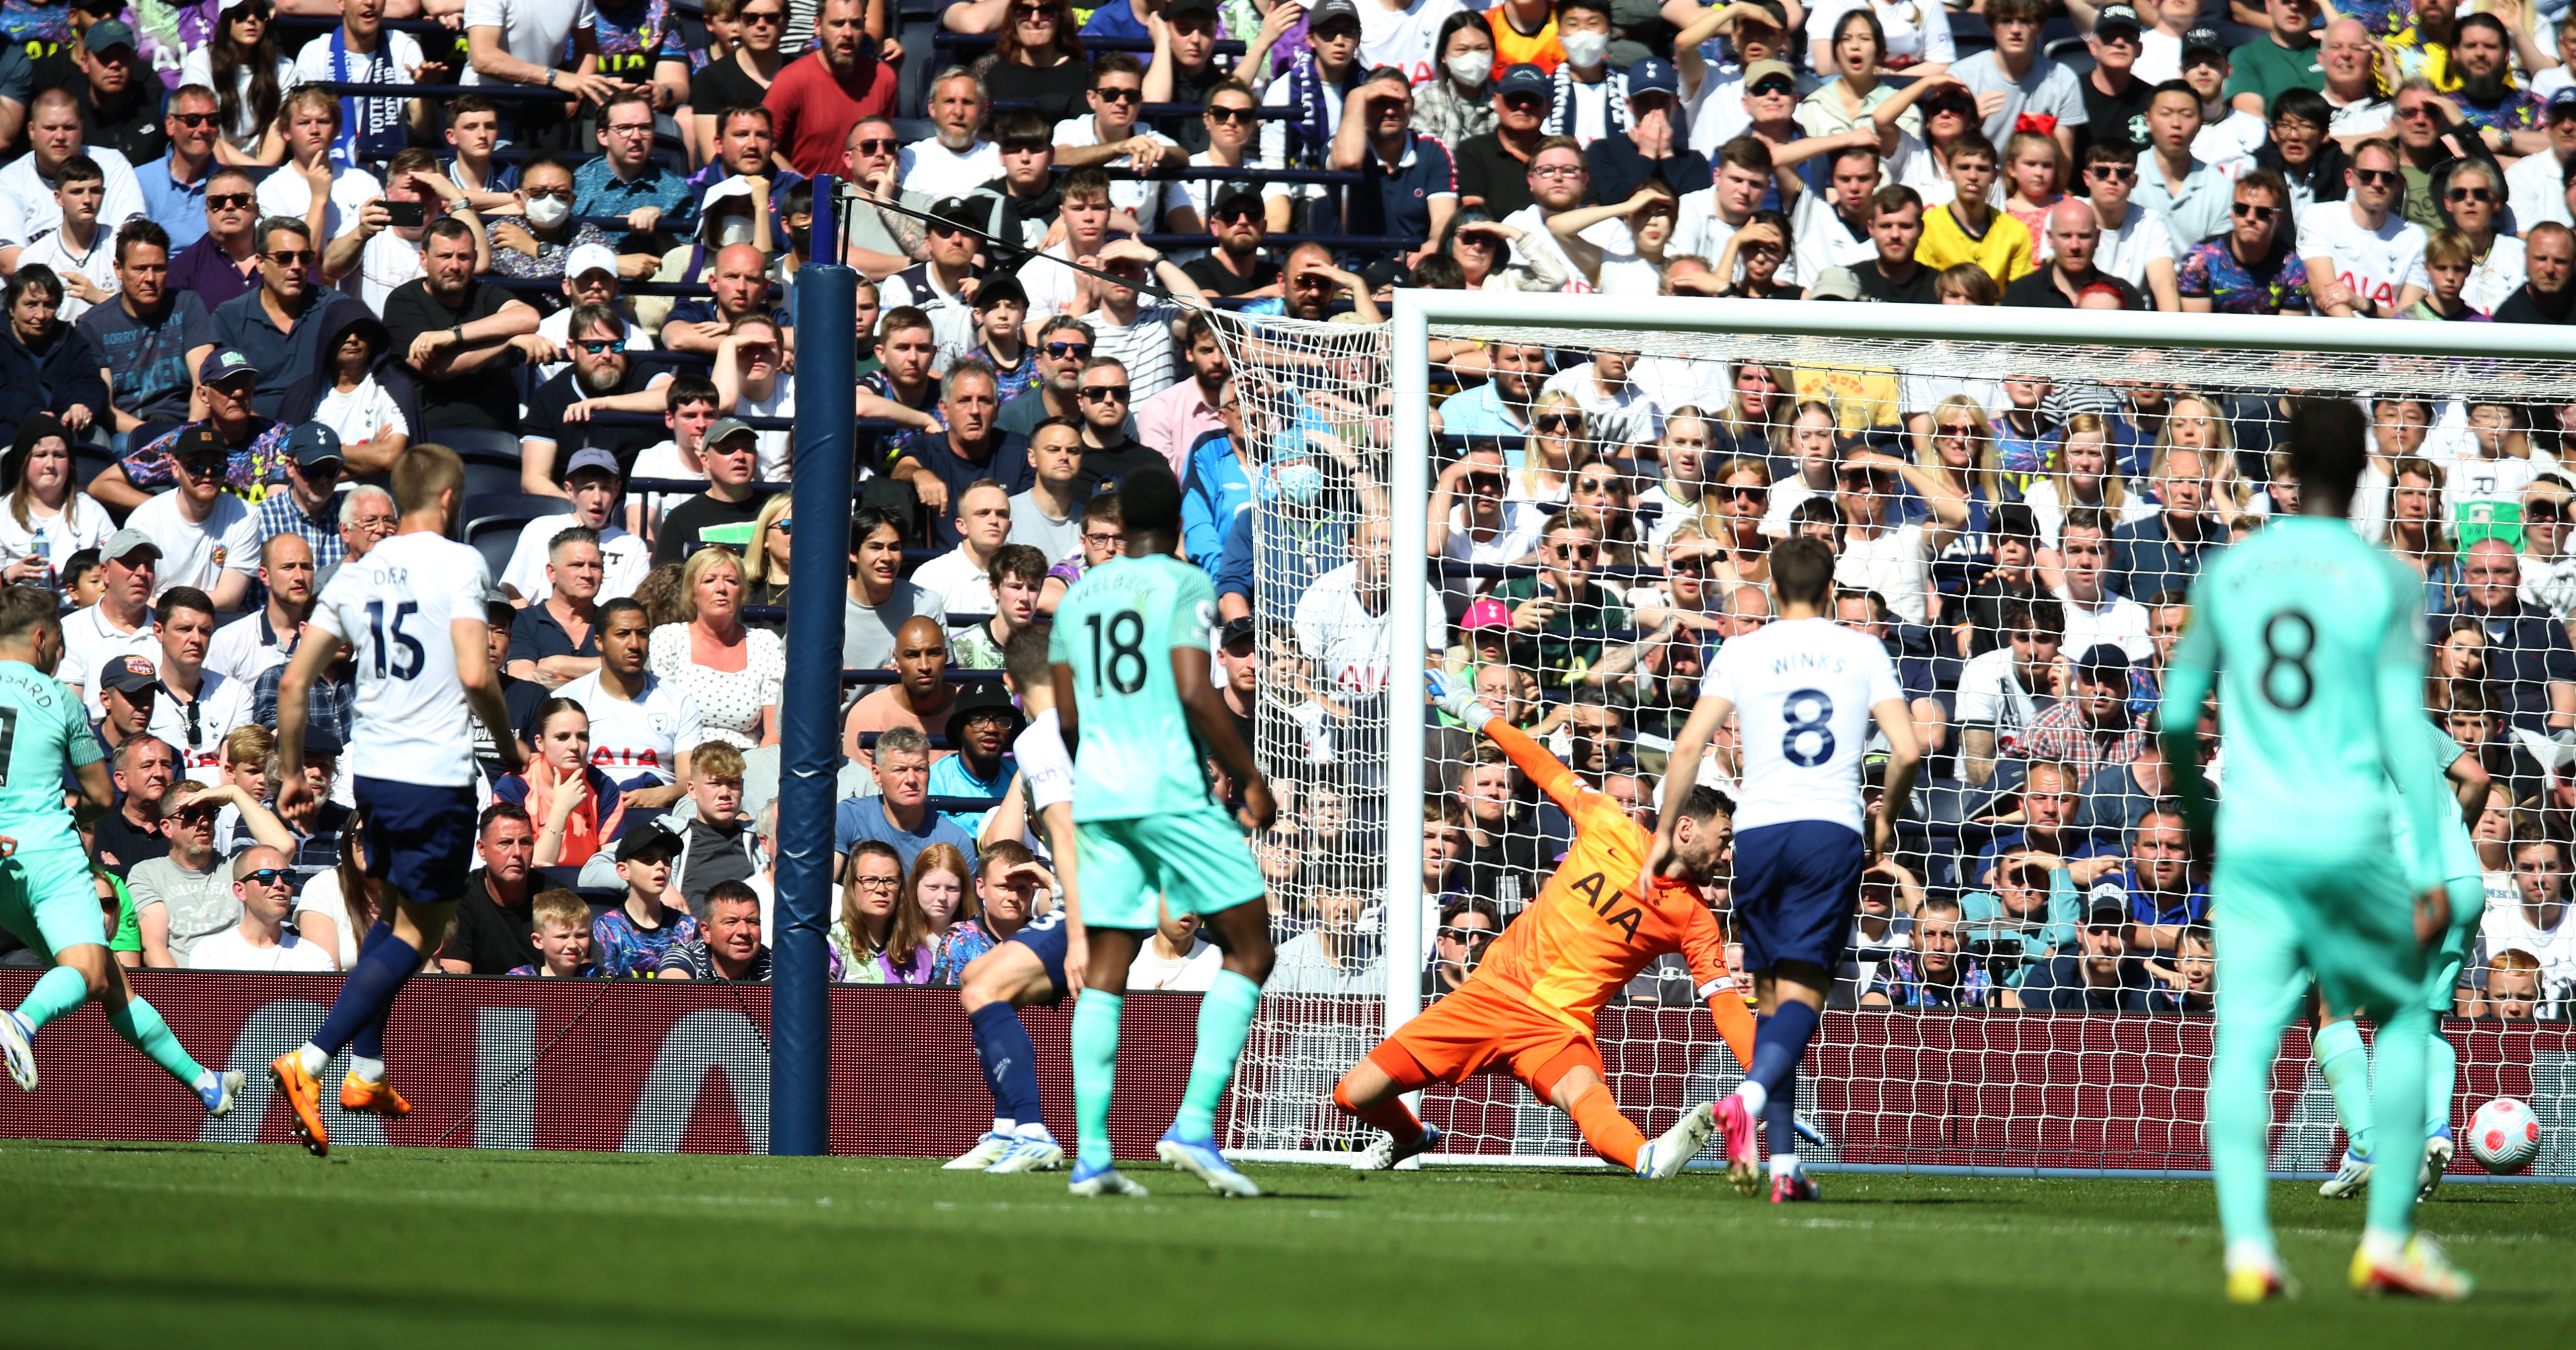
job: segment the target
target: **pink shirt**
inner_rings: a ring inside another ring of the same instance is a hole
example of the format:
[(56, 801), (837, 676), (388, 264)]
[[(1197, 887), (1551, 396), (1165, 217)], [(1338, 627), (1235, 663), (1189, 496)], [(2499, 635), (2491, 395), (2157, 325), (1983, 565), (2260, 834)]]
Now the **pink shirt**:
[(1138, 404), (1134, 414), (1138, 441), (1165, 457), (1178, 480), (1187, 484), (1189, 452), (1200, 435), (1225, 429), (1215, 405), (1204, 399), (1196, 378), (1185, 378)]

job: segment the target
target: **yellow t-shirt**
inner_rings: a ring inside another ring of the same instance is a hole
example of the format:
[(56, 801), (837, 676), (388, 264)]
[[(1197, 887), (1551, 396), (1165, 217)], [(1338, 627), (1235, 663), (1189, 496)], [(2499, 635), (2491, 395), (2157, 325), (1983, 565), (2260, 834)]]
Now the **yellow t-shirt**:
[(1959, 222), (1948, 204), (1931, 207), (1923, 217), (1923, 232), (1914, 255), (1916, 263), (1939, 271), (1966, 261), (1978, 264), (2001, 286), (2035, 270), (2035, 245), (2028, 227), (2006, 213), (1992, 212), (1984, 238), (1971, 238)]

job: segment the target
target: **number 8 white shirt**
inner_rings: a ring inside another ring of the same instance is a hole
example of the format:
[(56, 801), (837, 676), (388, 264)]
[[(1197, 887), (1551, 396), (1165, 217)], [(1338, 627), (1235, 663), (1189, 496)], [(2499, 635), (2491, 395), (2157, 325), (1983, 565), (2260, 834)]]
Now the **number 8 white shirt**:
[(1742, 761), (1742, 791), (1733, 822), (1737, 831), (1806, 820), (1833, 822), (1861, 832), (1860, 767), (1877, 703), (1904, 699), (1893, 664), (1878, 640), (1821, 618), (1776, 622), (1724, 644), (1703, 680), (1701, 694), (1726, 698), (1737, 710)]

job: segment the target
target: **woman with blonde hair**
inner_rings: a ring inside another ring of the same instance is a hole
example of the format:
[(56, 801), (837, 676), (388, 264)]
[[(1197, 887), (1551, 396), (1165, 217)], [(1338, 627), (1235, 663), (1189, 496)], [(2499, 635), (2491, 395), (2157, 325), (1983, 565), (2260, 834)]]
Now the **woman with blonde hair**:
[(1992, 426), (1983, 407), (1965, 394), (1952, 394), (1939, 401), (1931, 411), (1929, 432), (1917, 451), (1916, 463), (1927, 472), (1941, 476), (1954, 495), (1966, 503), (1969, 518), (1944, 554), (1951, 556), (1982, 553), (1993, 514), (2004, 504), (2019, 500), (2021, 493), (2000, 468), (2000, 456)]
[(708, 545), (691, 554), (683, 566), (679, 590), (680, 621), (654, 627), (650, 640), (650, 669), (656, 676), (686, 691), (700, 705), (705, 734), (745, 750), (778, 742), (777, 713), (785, 670), (783, 638), (771, 629), (746, 627), (742, 619), (745, 568), (741, 556), (728, 546)]
[(1515, 474), (1507, 501), (1564, 502), (1570, 499), (1573, 475), (1597, 456), (1596, 448), (1588, 437), (1584, 412), (1571, 396), (1563, 391), (1543, 392), (1533, 405), (1530, 431), (1521, 469)]
[(1763, 459), (1741, 457), (1725, 461), (1711, 476), (1712, 490), (1704, 502), (1714, 499), (1714, 511), (1704, 508), (1698, 521), (1700, 532), (1720, 546), (1704, 589), (1709, 596), (1721, 596), (1738, 584), (1768, 585), (1768, 551), (1774, 541), (1765, 529), (1769, 495), (1775, 490), (1767, 463)]
[(2174, 449), (2199, 450), (2209, 490), (2208, 511), (2218, 515), (2266, 514), (2269, 500), (2259, 500), (2237, 464), (2237, 445), (2227, 413), (2212, 399), (2198, 394), (2178, 393), (2169, 400), (2168, 412), (2158, 433), (2153, 478), (2161, 481), (2166, 460)]
[(1710, 456), (1770, 458), (1777, 453), (1776, 443), (1785, 432), (1779, 415), (1794, 401), (1794, 370), (1785, 366), (1776, 370), (1761, 362), (1740, 362), (1729, 365), (1729, 398), (1714, 411), (1710, 421)]
[(1580, 467), (1574, 474), (1569, 495), (1569, 511), (1592, 524), (1602, 548), (1598, 564), (1607, 567), (1635, 567), (1641, 565), (1646, 551), (1638, 533), (1629, 478), (1609, 460), (1595, 457)]
[(2101, 509), (2117, 526), (2153, 514), (2154, 504), (2132, 496), (2116, 469), (2116, 453), (2110, 442), (2110, 426), (2106, 419), (2092, 411), (2069, 414), (2059, 446), (2047, 473), (2034, 480), (2024, 491), (2024, 501), (2031, 509), (2044, 556), (2057, 550), (2066, 513), (2079, 508)]
[(744, 568), (747, 583), (744, 604), (758, 606), (785, 606), (790, 575), (790, 538), (792, 493), (780, 492), (769, 497), (756, 519)]

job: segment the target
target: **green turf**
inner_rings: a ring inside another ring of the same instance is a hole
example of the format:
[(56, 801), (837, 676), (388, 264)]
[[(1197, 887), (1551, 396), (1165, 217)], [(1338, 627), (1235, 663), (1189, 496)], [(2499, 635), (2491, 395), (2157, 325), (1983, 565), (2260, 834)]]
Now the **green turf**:
[(1069, 1200), (1061, 1174), (992, 1178), (916, 1162), (351, 1149), (322, 1163), (286, 1147), (0, 1144), (0, 1343), (15, 1346), (652, 1346), (656, 1344), (1285, 1347), (1794, 1347), (1983, 1345), (2005, 1350), (2157, 1348), (2576, 1345), (2576, 1197), (2563, 1187), (2449, 1187), (2428, 1220), (2484, 1283), (2475, 1303), (2440, 1308), (2355, 1299), (2341, 1283), (2361, 1207), (2318, 1200), (2309, 1184), (2276, 1188), (2285, 1253), (2309, 1288), (2297, 1304), (2236, 1310), (2218, 1300), (2219, 1245), (2206, 1183), (1825, 1177), (1826, 1204), (1783, 1210), (1737, 1197), (1713, 1174), (1650, 1185), (1610, 1173), (1448, 1169), (1368, 1176), (1312, 1167), (1250, 1166), (1271, 1198), (1225, 1202), (1158, 1167), (1133, 1172), (1156, 1189), (1150, 1201)]

